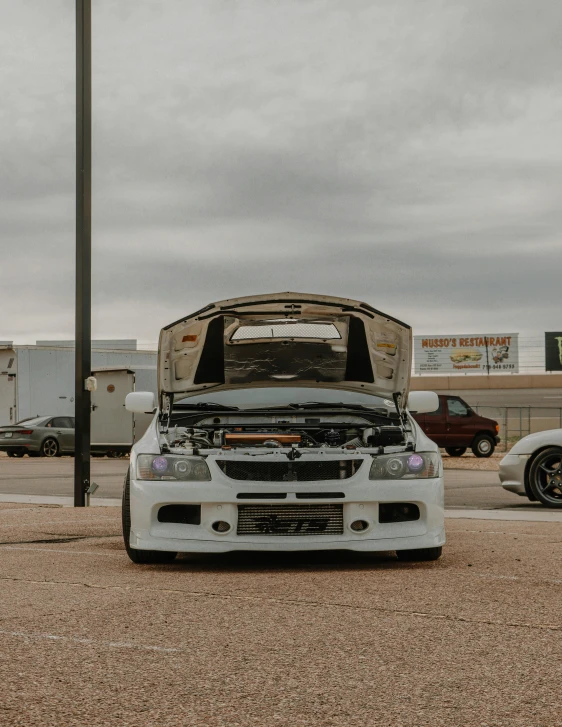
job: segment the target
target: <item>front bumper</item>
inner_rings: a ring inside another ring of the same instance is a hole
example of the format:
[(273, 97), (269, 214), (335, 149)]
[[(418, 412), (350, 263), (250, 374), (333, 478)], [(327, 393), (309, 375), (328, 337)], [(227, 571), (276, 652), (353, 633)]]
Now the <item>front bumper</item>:
[(521, 496), (527, 496), (527, 492), (525, 486), (525, 473), (528, 460), (528, 456), (523, 456), (508, 454), (501, 460), (499, 467), (499, 477), (503, 488), (508, 491)]
[[(354, 476), (346, 480), (314, 482), (242, 482), (229, 479), (209, 461), (213, 479), (208, 482), (141, 481), (132, 478), (130, 482), (131, 529), (129, 546), (138, 549), (196, 553), (217, 553), (233, 551), (304, 551), (329, 550), (384, 551), (435, 547), (445, 544), (444, 513), (444, 490), (442, 477), (416, 480), (372, 481), (368, 480), (368, 467), (364, 467)], [(343, 505), (343, 534), (293, 535), (289, 537), (275, 534), (237, 535), (238, 505), (321, 505), (326, 503)], [(173, 505), (201, 504), (201, 521), (198, 525), (158, 522), (159, 507)], [(419, 506), (420, 518), (414, 521), (385, 523), (379, 521), (379, 505), (383, 503), (411, 503)], [(247, 495), (263, 493), (286, 493), (286, 499), (253, 499)], [(232, 527), (225, 535), (215, 532), (211, 526), (217, 520), (227, 521)], [(352, 531), (349, 524), (358, 519), (367, 521), (369, 528), (359, 533)], [(318, 497), (324, 492), (329, 493), (337, 489), (344, 498)], [(314, 493), (315, 497), (310, 499), (297, 498), (296, 493)], [(244, 493), (243, 501), (236, 496)]]

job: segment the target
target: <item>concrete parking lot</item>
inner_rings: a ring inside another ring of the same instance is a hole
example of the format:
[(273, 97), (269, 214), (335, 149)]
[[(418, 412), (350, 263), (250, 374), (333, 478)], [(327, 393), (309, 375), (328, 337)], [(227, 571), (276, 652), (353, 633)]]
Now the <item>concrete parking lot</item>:
[(426, 564), (399, 564), (392, 553), (373, 556), (340, 553), (295, 555), (184, 557), (167, 566), (134, 566), (128, 559), (121, 545), (119, 508), (70, 508), (0, 504), (0, 604), (0, 724), (4, 727), (105, 727), (266, 726), (475, 726), (552, 727), (560, 724), (561, 630), (560, 608), (562, 535), (560, 524), (448, 519), (448, 544), (440, 561)]

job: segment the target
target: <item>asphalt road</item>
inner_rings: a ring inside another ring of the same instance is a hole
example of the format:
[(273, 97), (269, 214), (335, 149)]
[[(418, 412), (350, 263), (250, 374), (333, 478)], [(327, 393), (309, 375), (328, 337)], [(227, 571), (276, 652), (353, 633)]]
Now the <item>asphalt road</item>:
[[(560, 618), (561, 524), (450, 519), (443, 559), (429, 563), (399, 563), (393, 554), (312, 553), (183, 557), (166, 566), (134, 566), (123, 551), (119, 507), (78, 509), (0, 504), (0, 726), (5, 727), (256, 727), (561, 727), (560, 692), (562, 649)], [(56, 488), (64, 462), (49, 463), (50, 486)], [(121, 464), (100, 462), (95, 465), (110, 481)]]
[[(73, 496), (73, 466), (74, 462), (73, 458), (42, 459), (14, 459), (0, 457), (0, 494), (15, 494), (61, 496)], [(507, 492), (501, 488), (497, 472), (465, 470), (445, 470), (446, 506), (454, 508), (496, 509), (513, 508), (518, 509), (525, 508), (542, 509), (542, 506)], [(95, 496), (105, 498), (121, 498), (123, 481), (128, 465), (128, 459), (117, 460), (101, 458), (92, 460), (92, 480), (100, 486)]]

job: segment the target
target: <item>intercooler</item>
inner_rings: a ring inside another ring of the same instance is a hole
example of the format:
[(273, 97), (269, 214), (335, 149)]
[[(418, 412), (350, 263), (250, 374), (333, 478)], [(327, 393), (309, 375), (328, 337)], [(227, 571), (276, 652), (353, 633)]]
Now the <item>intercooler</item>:
[(316, 535), (343, 535), (343, 506), (339, 504), (317, 504), (312, 505), (238, 505), (238, 518), (237, 535), (243, 535), (311, 536)]

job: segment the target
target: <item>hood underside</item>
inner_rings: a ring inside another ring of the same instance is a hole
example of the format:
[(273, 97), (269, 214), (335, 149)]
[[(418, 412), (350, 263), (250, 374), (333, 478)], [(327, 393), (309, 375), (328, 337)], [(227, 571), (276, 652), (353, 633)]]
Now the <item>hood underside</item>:
[(309, 294), (279, 293), (230, 299), (214, 303), (162, 329), (159, 342), (158, 377), (160, 398), (166, 394), (179, 398), (204, 391), (271, 386), (303, 386), (356, 391), (391, 398), (398, 394), (405, 403), (410, 383), (412, 340), (409, 326), (361, 302), (349, 299)]

